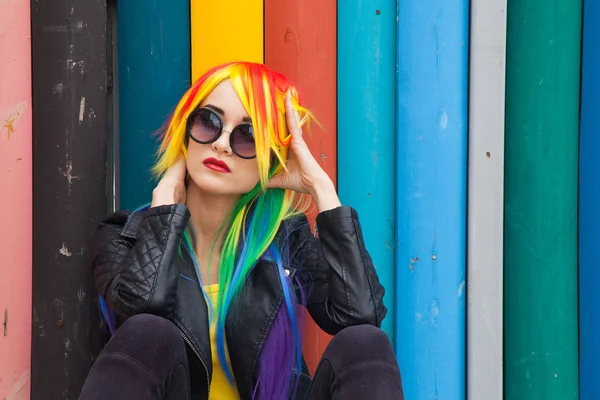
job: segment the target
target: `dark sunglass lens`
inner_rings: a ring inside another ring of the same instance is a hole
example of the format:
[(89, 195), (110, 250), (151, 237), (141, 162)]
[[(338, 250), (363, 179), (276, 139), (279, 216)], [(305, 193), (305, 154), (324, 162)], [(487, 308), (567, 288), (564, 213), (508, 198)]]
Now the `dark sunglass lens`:
[(254, 133), (252, 125), (241, 125), (234, 129), (232, 133), (232, 146), (235, 153), (241, 157), (248, 158), (252, 158), (256, 156), (256, 151)]
[(221, 121), (217, 114), (210, 110), (206, 109), (199, 109), (195, 115), (191, 126), (190, 133), (194, 139), (200, 142), (211, 142), (221, 133)]

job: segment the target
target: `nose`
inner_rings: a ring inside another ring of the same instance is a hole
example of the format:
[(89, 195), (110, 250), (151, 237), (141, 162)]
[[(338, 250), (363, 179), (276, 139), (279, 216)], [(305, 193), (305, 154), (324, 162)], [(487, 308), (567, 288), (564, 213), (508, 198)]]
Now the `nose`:
[(228, 155), (232, 155), (232, 150), (230, 144), (230, 140), (231, 130), (227, 129), (223, 129), (221, 135), (217, 140), (212, 143), (212, 147), (216, 152), (221, 153)]

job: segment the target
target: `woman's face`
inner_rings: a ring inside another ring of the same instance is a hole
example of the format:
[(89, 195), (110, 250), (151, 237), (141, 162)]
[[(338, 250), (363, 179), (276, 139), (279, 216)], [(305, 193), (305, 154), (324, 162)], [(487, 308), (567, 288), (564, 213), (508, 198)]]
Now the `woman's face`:
[(221, 117), (223, 124), (223, 131), (217, 140), (209, 144), (201, 144), (189, 139), (188, 144), (187, 170), (193, 183), (203, 192), (220, 195), (242, 195), (252, 190), (260, 180), (257, 159), (244, 159), (235, 154), (230, 145), (231, 132), (239, 125), (252, 123), (250, 118), (233, 88), (229, 80), (225, 80), (215, 87), (199, 107), (209, 108)]

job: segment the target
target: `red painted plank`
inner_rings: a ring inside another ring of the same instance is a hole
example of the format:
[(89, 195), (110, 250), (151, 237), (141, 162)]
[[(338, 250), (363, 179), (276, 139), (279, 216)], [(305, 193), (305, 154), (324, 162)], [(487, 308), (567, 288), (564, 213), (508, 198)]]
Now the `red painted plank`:
[(31, 52), (30, 3), (18, 0), (0, 1), (0, 52), (2, 59), (0, 66), (0, 178), (5, 192), (0, 198), (0, 219), (2, 226), (0, 233), (0, 399), (29, 400), (30, 385), (32, 274), (32, 127), (31, 100)]
[[(304, 134), (313, 153), (335, 184), (337, 176), (336, 141), (336, 50), (337, 46), (336, 1), (306, 0), (300, 2), (296, 0), (265, 0), (265, 56), (266, 64), (289, 77), (297, 86), (303, 102), (315, 115), (322, 127), (313, 124), (310, 134)], [(312, 373), (316, 368), (319, 358), (331, 338), (319, 329), (313, 322), (309, 320), (305, 336), (304, 351), (306, 361)]]

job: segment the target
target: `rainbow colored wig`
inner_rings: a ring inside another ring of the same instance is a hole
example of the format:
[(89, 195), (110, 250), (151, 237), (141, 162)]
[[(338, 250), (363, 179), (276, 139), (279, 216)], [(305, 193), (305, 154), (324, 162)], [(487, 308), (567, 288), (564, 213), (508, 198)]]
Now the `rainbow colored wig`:
[[(253, 396), (262, 400), (287, 398), (295, 389), (297, 381), (293, 378), (301, 372), (301, 335), (299, 310), (294, 286), (284, 273), (284, 265), (288, 260), (287, 245), (275, 239), (283, 221), (299, 213), (299, 199), (293, 191), (278, 189), (266, 189), (266, 184), (271, 177), (285, 169), (291, 136), (287, 128), (285, 113), (285, 98), (287, 93), (291, 93), (293, 106), (300, 113), (301, 125), (310, 121), (312, 115), (299, 104), (298, 92), (287, 78), (261, 64), (242, 62), (234, 62), (213, 68), (196, 81), (179, 102), (163, 134), (154, 173), (159, 177), (183, 155), (187, 158), (186, 122), (188, 117), (218, 84), (225, 80), (229, 80), (253, 122), (260, 179), (258, 185), (240, 198), (223, 227), (225, 231), (219, 266), (219, 294), (217, 308), (217, 348), (219, 361), (229, 380), (233, 383), (233, 375), (228, 366), (225, 353), (225, 321), (233, 300), (239, 292), (248, 276), (259, 260), (266, 258), (276, 263), (284, 293), (285, 307), (281, 307), (268, 334), (260, 358)], [(195, 261), (199, 280), (202, 287), (198, 265), (193, 249), (193, 232), (187, 230), (183, 245)], [(290, 371), (287, 375), (280, 371)]]

